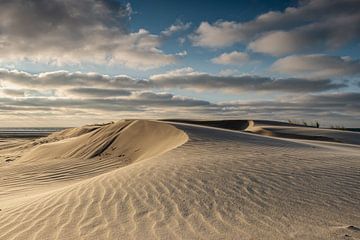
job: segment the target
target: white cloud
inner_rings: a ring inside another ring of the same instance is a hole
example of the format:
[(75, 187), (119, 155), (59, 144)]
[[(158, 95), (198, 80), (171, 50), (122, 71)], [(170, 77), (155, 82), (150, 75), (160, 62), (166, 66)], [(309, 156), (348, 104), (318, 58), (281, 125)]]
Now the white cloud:
[(249, 61), (249, 57), (247, 53), (235, 51), (228, 53), (224, 53), (219, 56), (212, 59), (211, 60), (213, 63), (225, 65), (240, 65), (245, 63)]
[(240, 73), (238, 69), (224, 69), (220, 71), (219, 74), (221, 76), (228, 76), (235, 75), (239, 75)]
[(302, 26), (286, 31), (274, 31), (265, 33), (250, 43), (249, 48), (256, 52), (265, 53), (277, 56), (297, 52), (303, 52), (315, 50), (330, 49), (338, 48), (354, 39), (360, 39), (360, 29), (356, 26), (360, 24), (360, 10), (358, 15), (340, 16)]
[(296, 36), (290, 35), (288, 33), (281, 31), (276, 31), (278, 32), (273, 32), (265, 34), (261, 37), (257, 39), (249, 44), (249, 47), (252, 51), (257, 52), (266, 53), (274, 55), (280, 55), (297, 50), (299, 46), (299, 42), (296, 41)]
[(223, 21), (218, 21), (214, 23), (202, 22), (190, 37), (194, 46), (214, 48), (220, 48), (230, 46), (238, 43), (242, 43), (246, 44), (251, 42), (249, 48), (257, 52), (268, 53), (274, 55), (280, 55), (291, 52), (295, 52), (321, 48), (336, 48), (351, 41), (355, 41), (360, 39), (360, 2), (355, 0), (335, 0), (331, 1), (323, 0), (312, 0), (308, 1), (299, 1), (298, 7), (288, 7), (282, 12), (277, 12), (271, 11), (261, 15), (251, 21), (245, 22)]
[(186, 50), (176, 53), (176, 55), (182, 57), (187, 56), (187, 54), (188, 54)]
[(178, 40), (179, 44), (182, 45), (186, 42), (186, 38), (184, 37), (179, 37)]
[(233, 22), (222, 21), (218, 21), (213, 24), (206, 22), (202, 22), (197, 29), (193, 35), (190, 35), (190, 38), (195, 46), (207, 47), (212, 48), (217, 48), (229, 46), (233, 45), (234, 43), (242, 41), (244, 36), (241, 30), (241, 24)]
[(178, 21), (160, 33), (164, 34), (163, 35), (168, 37), (174, 34), (175, 33), (182, 31), (184, 31), (190, 28), (191, 24), (190, 22), (184, 23), (182, 21)]

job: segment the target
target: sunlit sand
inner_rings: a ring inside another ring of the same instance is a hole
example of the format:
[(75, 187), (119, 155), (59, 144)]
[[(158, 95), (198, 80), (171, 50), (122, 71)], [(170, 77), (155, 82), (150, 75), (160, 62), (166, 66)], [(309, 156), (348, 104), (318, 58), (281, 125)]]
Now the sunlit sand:
[(350, 240), (360, 238), (360, 174), (360, 158), (359, 133), (301, 127), (275, 122), (253, 121), (217, 122), (215, 127), (211, 124), (163, 122), (140, 120), (126, 120), (102, 125), (91, 125), (57, 132), (43, 138), (31, 139), (6, 139), (0, 142), (0, 239), (341, 239), (348, 235)]

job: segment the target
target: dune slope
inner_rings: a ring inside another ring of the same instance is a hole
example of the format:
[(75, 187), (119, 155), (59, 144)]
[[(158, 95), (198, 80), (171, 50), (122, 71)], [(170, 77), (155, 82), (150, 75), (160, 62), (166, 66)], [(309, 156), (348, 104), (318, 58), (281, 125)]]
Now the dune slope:
[(64, 186), (99, 175), (144, 159), (150, 158), (172, 149), (186, 142), (188, 138), (185, 133), (168, 124), (161, 124), (150, 121), (138, 121), (121, 121), (101, 126), (86, 126), (82, 128), (74, 128), (55, 133), (45, 138), (38, 139), (15, 147), (2, 149), (0, 153), (4, 160), (0, 172), (2, 180), (0, 195), (3, 201), (2, 205), (12, 204), (28, 197)]
[[(360, 239), (360, 209), (360, 146), (349, 144), (282, 139), (228, 130), (178, 123), (170, 124), (148, 121), (125, 121), (97, 127), (91, 131), (73, 130), (70, 137), (65, 133), (55, 134), (37, 144), (27, 143), (21, 148), (2, 149), (0, 153), (11, 155), (13, 151), (20, 156), (9, 164), (0, 165), (3, 183), (0, 188), (0, 239)], [(129, 157), (130, 161), (122, 161), (121, 154)], [(138, 153), (137, 148), (143, 149)]]

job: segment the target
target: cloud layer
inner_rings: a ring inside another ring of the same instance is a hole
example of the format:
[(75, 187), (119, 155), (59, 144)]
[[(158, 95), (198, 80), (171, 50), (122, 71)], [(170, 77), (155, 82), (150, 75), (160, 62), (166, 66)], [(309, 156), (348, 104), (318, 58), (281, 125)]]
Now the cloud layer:
[[(183, 88), (202, 91), (207, 90), (230, 91), (235, 92), (252, 91), (295, 92), (319, 92), (337, 89), (347, 86), (345, 83), (337, 83), (327, 79), (285, 78), (272, 78), (253, 75), (232, 76), (214, 75), (195, 71), (191, 68), (185, 68), (150, 76), (148, 80), (139, 80), (125, 75), (111, 76), (94, 73), (84, 73), (78, 72), (72, 73), (65, 71), (47, 72), (38, 74), (34, 74), (13, 70), (0, 69), (0, 82), (2, 87), (8, 89), (14, 86), (18, 89), (49, 89), (56, 90), (67, 89), (68, 92), (86, 95), (106, 95), (106, 91), (110, 96), (126, 94), (120, 90), (135, 90)], [(85, 86), (91, 86), (91, 88), (82, 88)]]
[[(316, 117), (321, 119), (330, 117), (334, 119), (345, 116), (347, 123), (352, 124), (360, 118), (359, 93), (329, 93), (325, 91), (334, 90), (347, 86), (343, 83), (337, 83), (327, 79), (284, 78), (280, 79), (248, 75), (240, 76), (224, 76), (198, 72), (190, 68), (186, 68), (152, 76), (148, 79), (135, 79), (125, 75), (111, 76), (94, 73), (69, 72), (65, 71), (47, 72), (36, 74), (12, 70), (0, 69), (0, 122), (13, 117), (17, 119), (36, 117), (48, 121), (49, 117), (56, 118), (63, 116), (59, 121), (71, 114), (83, 122), (87, 119), (110, 120), (117, 117), (136, 117), (173, 118), (186, 116), (196, 118), (249, 118), (262, 117), (278, 119), (297, 118), (309, 118)], [(259, 92), (268, 93), (277, 96), (271, 100), (242, 100), (226, 102), (212, 102), (195, 98), (176, 95), (168, 92), (177, 88), (198, 91), (223, 91), (238, 94), (255, 94)], [(309, 91), (317, 94), (308, 95)], [(286, 96), (288, 92), (292, 96)]]

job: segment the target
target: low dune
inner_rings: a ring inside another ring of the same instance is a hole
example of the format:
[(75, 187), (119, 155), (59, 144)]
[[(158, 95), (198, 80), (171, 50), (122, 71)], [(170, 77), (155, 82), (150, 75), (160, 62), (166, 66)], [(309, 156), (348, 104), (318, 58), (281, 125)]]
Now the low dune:
[(338, 142), (360, 145), (360, 132), (331, 129), (324, 129), (304, 126), (290, 123), (265, 120), (215, 120), (211, 121), (201, 120), (189, 120), (176, 119), (172, 120), (164, 120), (164, 121), (190, 124), (234, 130), (236, 130), (268, 136), (283, 138), (309, 140), (319, 141)]
[(238, 120), (230, 121), (172, 121), (162, 122), (142, 120), (124, 120), (102, 125), (93, 125), (69, 129), (36, 139), (9, 139), (0, 142), (0, 239), (360, 239), (360, 158), (359, 133), (300, 127), (282, 123)]
[(279, 123), (275, 124), (274, 122), (270, 121), (251, 121), (252, 123), (245, 130), (247, 131), (264, 135), (278, 137), (282, 138), (299, 139), (321, 141), (337, 142), (344, 143), (360, 145), (360, 132), (346, 131), (342, 130), (317, 128), (311, 127), (307, 127), (296, 125), (284, 123), (283, 124)]

